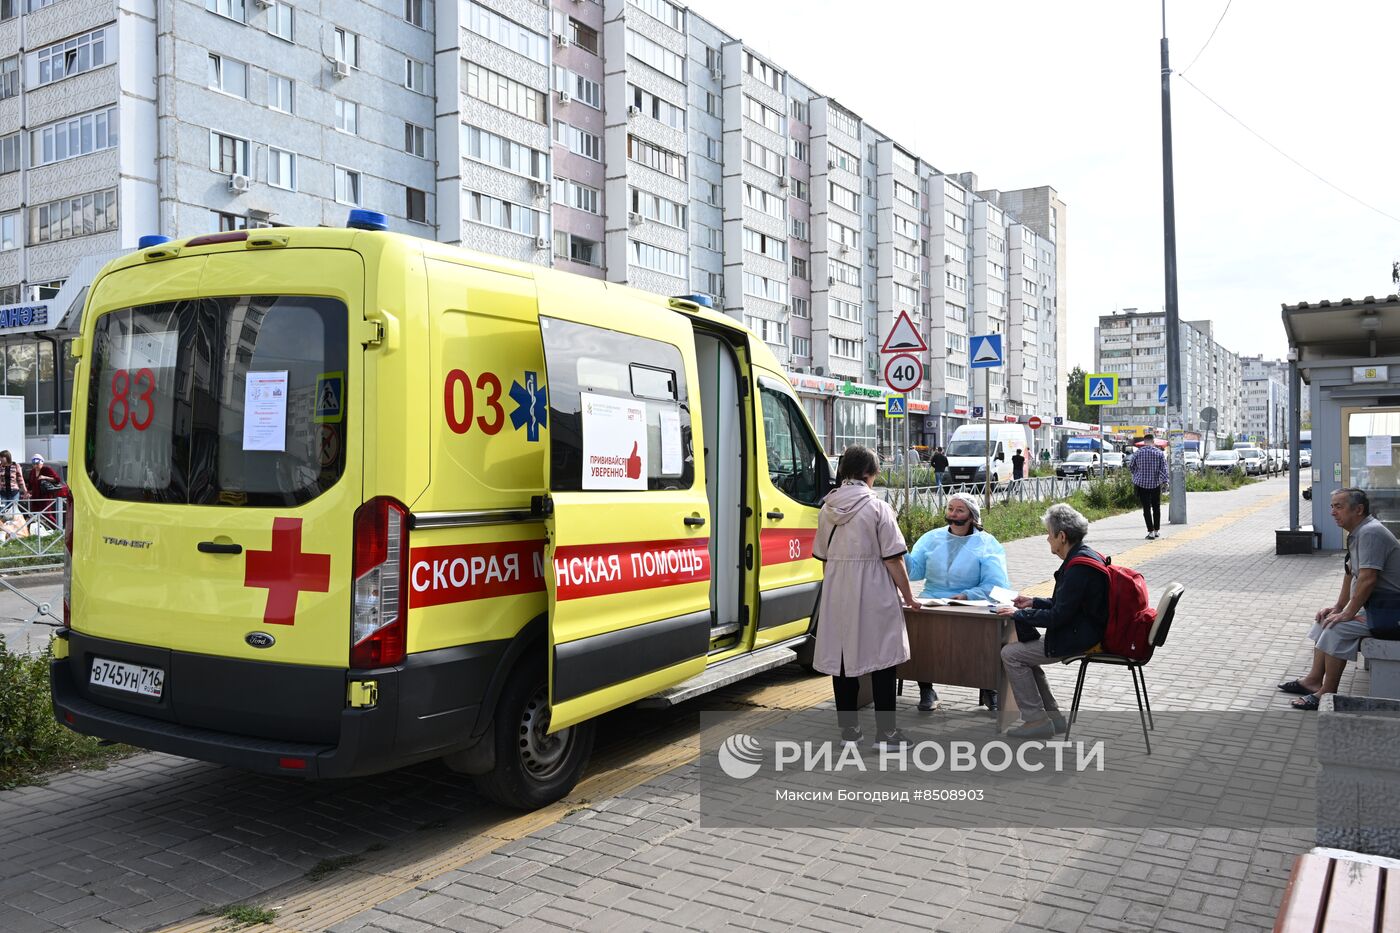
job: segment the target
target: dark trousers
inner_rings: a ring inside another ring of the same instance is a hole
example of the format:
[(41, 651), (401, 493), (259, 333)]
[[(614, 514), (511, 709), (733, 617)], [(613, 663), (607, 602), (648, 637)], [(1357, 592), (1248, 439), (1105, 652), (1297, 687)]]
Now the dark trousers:
[(1147, 488), (1135, 486), (1136, 493), (1143, 510), (1143, 514), (1148, 532), (1160, 531), (1161, 492), (1160, 488)]
[[(884, 734), (895, 730), (896, 668), (892, 667), (870, 672), (876, 717), (877, 729)], [(859, 677), (833, 675), (833, 687), (839, 722), (842, 728), (857, 726), (857, 708), (859, 688)]]

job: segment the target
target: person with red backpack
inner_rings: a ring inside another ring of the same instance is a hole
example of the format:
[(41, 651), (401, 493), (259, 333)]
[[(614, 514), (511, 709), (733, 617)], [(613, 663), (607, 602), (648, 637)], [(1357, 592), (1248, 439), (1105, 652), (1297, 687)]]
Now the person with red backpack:
[[(1047, 739), (1066, 730), (1066, 722), (1040, 668), (1063, 658), (1082, 654), (1104, 641), (1109, 621), (1109, 576), (1105, 559), (1084, 543), (1089, 527), (1088, 520), (1069, 505), (1060, 503), (1051, 506), (1042, 517), (1051, 551), (1064, 562), (1055, 573), (1055, 589), (1050, 599), (1017, 596), (1013, 607), (1002, 607), (997, 614), (1013, 616), (1019, 641), (1004, 646), (1001, 656), (1024, 723), (1006, 733), (1012, 738)], [(1043, 639), (1038, 630), (1045, 629)]]

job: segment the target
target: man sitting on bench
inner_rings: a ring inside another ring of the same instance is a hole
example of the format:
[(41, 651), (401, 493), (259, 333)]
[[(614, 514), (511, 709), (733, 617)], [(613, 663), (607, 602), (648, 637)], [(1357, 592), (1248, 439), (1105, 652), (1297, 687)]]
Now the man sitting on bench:
[(1338, 526), (1348, 533), (1344, 576), (1337, 602), (1318, 611), (1308, 637), (1315, 643), (1312, 666), (1306, 675), (1278, 685), (1282, 692), (1301, 695), (1291, 704), (1296, 710), (1317, 711), (1322, 695), (1336, 692), (1346, 664), (1356, 658), (1360, 640), (1365, 637), (1395, 638), (1400, 635), (1400, 550), (1400, 541), (1370, 513), (1367, 492), (1356, 488), (1342, 488), (1331, 495), (1331, 515)]

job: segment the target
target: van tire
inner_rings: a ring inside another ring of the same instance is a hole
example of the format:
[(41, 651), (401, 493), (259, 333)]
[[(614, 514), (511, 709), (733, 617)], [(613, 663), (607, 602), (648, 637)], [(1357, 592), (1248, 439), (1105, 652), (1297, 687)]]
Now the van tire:
[(478, 792), (501, 805), (526, 811), (538, 809), (565, 797), (576, 785), (590, 756), (594, 742), (595, 729), (593, 721), (585, 721), (553, 735), (545, 735), (550, 714), (546, 665), (542, 659), (524, 661), (506, 683), (495, 709), (492, 740), (495, 744), (495, 766), (490, 772), (472, 777)]

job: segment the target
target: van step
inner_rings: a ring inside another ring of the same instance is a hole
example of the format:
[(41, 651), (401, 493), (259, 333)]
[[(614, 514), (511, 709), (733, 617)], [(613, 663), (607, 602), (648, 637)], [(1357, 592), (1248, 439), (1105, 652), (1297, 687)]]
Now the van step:
[(714, 640), (740, 631), (742, 626), (736, 621), (731, 623), (717, 625), (710, 627), (710, 640)]
[(635, 705), (642, 708), (667, 708), (729, 685), (754, 674), (797, 661), (796, 651), (788, 647), (776, 646), (715, 664), (696, 677), (640, 700)]

